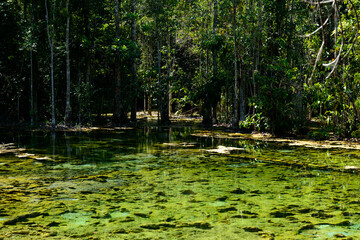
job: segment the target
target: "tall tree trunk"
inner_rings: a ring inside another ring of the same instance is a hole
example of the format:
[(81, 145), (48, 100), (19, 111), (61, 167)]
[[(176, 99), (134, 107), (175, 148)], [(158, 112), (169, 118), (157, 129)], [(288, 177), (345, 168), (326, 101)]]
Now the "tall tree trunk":
[[(217, 102), (215, 94), (209, 92), (210, 89), (216, 87), (217, 83), (217, 53), (216, 46), (213, 46), (212, 52), (213, 62), (213, 74), (212, 81), (208, 81), (211, 82), (205, 86), (204, 102), (202, 106), (203, 124), (203, 125), (207, 126), (211, 126), (215, 123), (217, 122), (216, 115), (216, 110)], [(218, 6), (217, 0), (213, 0), (213, 39), (214, 43), (216, 40), (216, 35), (218, 8), (217, 4)], [(209, 63), (209, 56), (207, 56), (207, 66)]]
[[(136, 58), (135, 54), (133, 54), (131, 66), (133, 86), (133, 97), (134, 101), (132, 101), (131, 112), (131, 121), (136, 122), (137, 103), (138, 87), (137, 73)], [(133, 44), (136, 48), (136, 20), (134, 16), (132, 19), (131, 26), (131, 39), (133, 43)], [(131, 11), (135, 17), (136, 10), (136, 0), (131, 0)]]
[(65, 125), (69, 125), (70, 117), (70, 113), (71, 109), (70, 104), (70, 58), (69, 41), (69, 37), (70, 19), (69, 4), (69, 0), (67, 0), (66, 5), (67, 15), (66, 34), (66, 101), (65, 120)]
[(242, 76), (241, 67), (239, 68), (240, 70), (239, 74), (240, 80), (240, 85), (239, 89), (240, 95), (240, 105), (239, 110), (240, 108), (239, 119), (240, 121), (244, 121), (245, 119), (245, 110), (246, 106), (245, 91), (245, 82)]
[(81, 84), (82, 74), (80, 69), (79, 67), (77, 72), (78, 82), (78, 92), (77, 96), (78, 106), (78, 125), (81, 125), (82, 121), (82, 108), (81, 91)]
[[(213, 50), (213, 77), (214, 81), (213, 86), (214, 84), (216, 88), (218, 84), (217, 58), (217, 50), (216, 45)], [(214, 41), (218, 41), (216, 39), (216, 34), (218, 14), (218, 4), (217, 0), (214, 0), (213, 17), (213, 35)], [(217, 96), (211, 96), (216, 98), (214, 99), (212, 99), (212, 120), (214, 124), (217, 124), (217, 107), (218, 101)], [(217, 95), (218, 93), (214, 94)]]
[(239, 107), (238, 102), (239, 104), (238, 89), (238, 83), (237, 64), (237, 47), (236, 28), (236, 0), (233, 0), (233, 27), (234, 47), (234, 97), (234, 108), (233, 125), (233, 129), (237, 130), (239, 127)]
[[(202, 124), (206, 126), (212, 126), (212, 116), (211, 109), (210, 98), (209, 94), (207, 90), (208, 86), (203, 87), (205, 88), (204, 101), (202, 105), (201, 103), (201, 108), (203, 119)], [(207, 49), (206, 66), (206, 80), (209, 81), (209, 63), (210, 61), (209, 56), (209, 52)]]
[[(158, 80), (159, 96), (158, 111), (158, 115), (159, 117), (159, 111), (162, 117), (163, 108), (163, 104), (162, 99), (161, 99), (163, 94), (162, 93), (162, 89), (161, 72), (161, 54), (160, 43), (159, 34), (158, 34), (157, 35), (157, 43), (156, 41), (157, 47), (157, 60), (158, 76)], [(157, 29), (158, 27), (156, 25), (156, 32), (158, 33), (158, 29)], [(160, 119), (157, 120), (160, 121)]]
[[(24, 18), (28, 24), (29, 23), (31, 22), (31, 24), (29, 24), (30, 36), (30, 126), (33, 126), (34, 124), (34, 110), (33, 87), (34, 83), (33, 72), (34, 74), (33, 67), (33, 32), (34, 26), (33, 28), (32, 22), (35, 22), (27, 15), (28, 7), (26, 0), (24, 3)], [(31, 15), (34, 16), (34, 14)]]
[[(84, 18), (84, 22), (85, 36), (87, 40), (92, 39), (90, 29), (90, 23), (91, 25), (90, 16), (91, 16), (90, 9), (90, 2), (89, 0), (85, 0), (85, 3), (83, 9), (84, 13), (83, 14)], [(90, 83), (91, 67), (91, 50), (89, 46), (88, 45), (86, 51), (84, 54), (84, 61), (85, 63), (84, 70), (85, 81), (88, 85)]]
[(149, 116), (152, 116), (152, 101), (150, 93), (148, 96), (148, 112)]
[[(157, 39), (157, 47), (158, 65), (157, 63), (158, 71), (158, 77), (159, 97), (159, 103), (160, 119), (160, 123), (163, 124), (167, 124), (171, 121), (169, 121), (168, 108), (168, 93), (166, 90), (167, 87), (163, 87), (164, 83), (162, 82), (161, 69), (161, 63), (162, 59), (161, 50), (161, 29), (159, 29), (158, 23), (159, 19), (157, 19), (156, 27)], [(159, 7), (157, 2), (157, 4), (157, 10)]]
[[(217, 26), (218, 10), (218, 6), (217, 0), (214, 0), (213, 17), (213, 37), (215, 42), (216, 40), (216, 30)], [(217, 76), (217, 53), (216, 46), (213, 50), (213, 73), (215, 79)]]
[(34, 84), (33, 73), (33, 54), (32, 47), (31, 45), (30, 52), (30, 70), (31, 74), (30, 79), (30, 123), (32, 127), (34, 124), (34, 105), (33, 88)]
[(30, 86), (30, 111), (31, 109), (30, 116), (31, 126), (32, 126), (37, 123), (38, 119), (37, 104), (37, 82), (38, 84), (37, 77), (39, 75), (38, 70), (39, 72), (37, 56), (37, 51), (34, 51), (33, 40), (34, 42), (34, 36), (38, 33), (34, 25), (35, 20), (38, 16), (37, 15), (35, 4), (31, 4), (32, 18), (29, 18), (29, 21), (31, 21), (31, 36), (30, 57), (30, 65), (31, 69)]
[[(116, 124), (121, 124), (127, 122), (127, 113), (124, 109), (122, 95), (121, 84), (120, 63), (120, 50), (118, 45), (117, 50), (115, 62), (115, 79), (116, 83), (115, 94), (115, 108), (113, 118), (113, 122)], [(119, 4), (120, 6), (119, 0), (115, 0), (115, 14), (116, 36), (118, 42), (120, 38), (120, 30), (119, 23), (120, 25), (119, 16)]]
[(169, 29), (168, 28), (167, 45), (167, 57), (166, 61), (167, 69), (167, 76), (166, 99), (166, 107), (165, 112), (166, 110), (168, 111), (167, 115), (169, 119), (171, 115), (171, 83), (170, 79), (171, 75), (171, 63), (170, 59), (171, 55), (170, 53), (171, 49), (171, 38)]
[[(51, 70), (51, 113), (52, 117), (51, 122), (52, 127), (54, 128), (56, 123), (55, 118), (55, 102), (54, 97), (55, 99), (54, 84), (54, 60), (53, 41), (53, 34), (50, 33), (49, 20), (48, 13), (47, 0), (45, 0), (46, 20), (47, 32), (50, 50), (51, 58), (50, 66)], [(54, 16), (55, 16), (53, 12), (53, 22), (55, 21)], [(55, 8), (54, 6), (54, 10), (55, 12)]]

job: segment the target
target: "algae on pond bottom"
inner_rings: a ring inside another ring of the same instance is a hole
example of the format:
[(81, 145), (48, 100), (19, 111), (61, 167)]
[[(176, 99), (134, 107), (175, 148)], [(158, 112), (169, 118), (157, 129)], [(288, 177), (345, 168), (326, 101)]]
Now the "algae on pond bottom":
[[(359, 187), (360, 179), (359, 175), (341, 172), (341, 165), (359, 165), (359, 152), (339, 149), (319, 150), (300, 147), (292, 147), (276, 143), (266, 144), (248, 141), (227, 140), (223, 142), (213, 142), (196, 138), (172, 139), (172, 135), (149, 135), (151, 142), (140, 133), (132, 130), (127, 132), (96, 135), (86, 134), (86, 141), (80, 136), (63, 139), (61, 135), (56, 137), (56, 145), (39, 144), (35, 154), (43, 156), (58, 156), (55, 161), (43, 162), (39, 168), (36, 160), (8, 155), (0, 157), (0, 238), (21, 238), (25, 234), (42, 239), (90, 238), (111, 239), (240, 239), (311, 239), (315, 236), (322, 238), (351, 237), (355, 239), (360, 238), (359, 227)], [(242, 150), (229, 154), (207, 152), (206, 149), (217, 149), (219, 145), (234, 150)], [(33, 154), (29, 149), (22, 154)], [(33, 142), (31, 150), (35, 151), (36, 146)], [(322, 169), (320, 163), (330, 167)], [(29, 139), (21, 143), (25, 147)]]

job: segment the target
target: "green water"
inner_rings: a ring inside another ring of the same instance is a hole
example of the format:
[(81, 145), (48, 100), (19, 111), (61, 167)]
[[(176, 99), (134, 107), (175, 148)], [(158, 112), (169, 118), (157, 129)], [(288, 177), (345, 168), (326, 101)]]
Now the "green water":
[[(14, 152), (0, 154), (0, 239), (227, 239), (360, 239), (360, 178), (358, 174), (341, 171), (347, 166), (360, 166), (359, 150), (319, 149), (289, 146), (285, 144), (238, 140), (191, 137), (191, 128), (160, 129), (155, 127), (133, 130), (98, 131), (87, 133), (44, 133), (40, 132), (12, 133), (2, 133), (0, 139), (4, 143), (16, 143), (9, 148), (24, 148)], [(220, 146), (240, 148), (227, 155), (206, 151)]]

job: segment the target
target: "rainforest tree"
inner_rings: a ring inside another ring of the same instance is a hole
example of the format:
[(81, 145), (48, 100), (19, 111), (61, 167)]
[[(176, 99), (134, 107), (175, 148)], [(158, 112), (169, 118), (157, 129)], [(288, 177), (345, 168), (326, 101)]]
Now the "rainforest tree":
[(136, 121), (136, 112), (140, 110), (159, 111), (159, 124), (169, 124), (171, 115), (178, 113), (198, 113), (202, 116), (204, 125), (222, 124), (231, 125), (236, 130), (244, 128), (282, 133), (301, 131), (306, 121), (316, 119), (333, 128), (338, 135), (343, 137), (359, 135), (360, 106), (359, 89), (359, 9), (360, 2), (355, 0), (307, 1), (293, 0), (289, 1), (199, 0), (148, 0), (144, 1), (128, 0), (101, 1), (81, 0), (77, 1), (61, 0), (9, 0), (1, 3), (0, 46), (1, 122), (39, 124), (43, 123), (75, 125), (111, 123), (103, 115), (112, 113), (111, 124), (118, 125)]

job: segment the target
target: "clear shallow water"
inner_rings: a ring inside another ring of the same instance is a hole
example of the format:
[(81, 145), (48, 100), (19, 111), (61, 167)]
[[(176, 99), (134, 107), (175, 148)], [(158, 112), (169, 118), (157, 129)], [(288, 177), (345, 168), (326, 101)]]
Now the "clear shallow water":
[[(244, 140), (233, 140), (192, 137), (190, 128), (167, 129), (145, 128), (138, 130), (121, 130), (109, 132), (73, 133), (39, 133), (1, 134), (3, 143), (15, 142), (17, 147), (26, 148), (20, 152), (0, 155), (0, 239), (27, 239), (32, 238), (55, 239), (270, 239), (315, 239), (360, 238), (360, 179), (358, 174), (341, 172), (345, 166), (360, 166), (358, 150), (318, 149)], [(206, 150), (215, 149), (220, 145), (240, 148), (228, 154), (211, 153)]]

